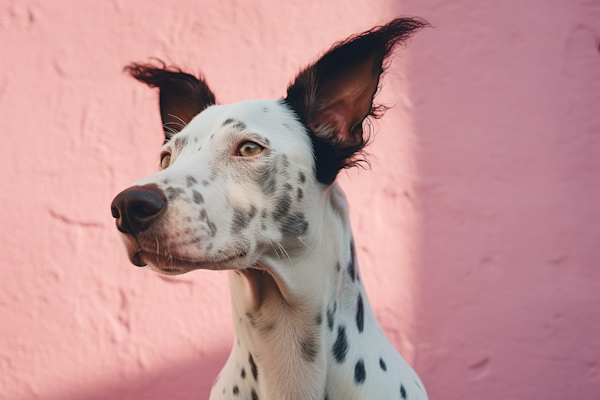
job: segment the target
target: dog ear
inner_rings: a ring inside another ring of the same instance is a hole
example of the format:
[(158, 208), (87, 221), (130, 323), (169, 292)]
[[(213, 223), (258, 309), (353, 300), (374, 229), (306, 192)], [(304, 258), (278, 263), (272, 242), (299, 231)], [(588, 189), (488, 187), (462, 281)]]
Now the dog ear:
[(202, 77), (197, 78), (192, 75), (185, 73), (177, 67), (167, 67), (161, 60), (162, 65), (158, 67), (151, 64), (140, 64), (134, 63), (125, 67), (125, 71), (138, 80), (147, 84), (151, 87), (158, 87), (160, 91), (159, 100), (161, 116), (165, 135), (165, 143), (170, 140), (172, 136), (180, 131), (198, 114), (209, 106), (215, 104), (215, 97)]
[(364, 133), (363, 126), (367, 117), (379, 118), (383, 113), (384, 107), (373, 106), (373, 99), (378, 89), (380, 77), (388, 65), (387, 61), (395, 46), (403, 43), (420, 29), (429, 25), (423, 20), (408, 18), (398, 18), (385, 25), (351, 37), (335, 45), (316, 62), (300, 72), (293, 83), (288, 87), (287, 96), (284, 100), (296, 113), (304, 125), (308, 127), (314, 149), (317, 168), (317, 179), (322, 183), (331, 184), (335, 179), (340, 169), (350, 167), (363, 160), (358, 159), (368, 139)]

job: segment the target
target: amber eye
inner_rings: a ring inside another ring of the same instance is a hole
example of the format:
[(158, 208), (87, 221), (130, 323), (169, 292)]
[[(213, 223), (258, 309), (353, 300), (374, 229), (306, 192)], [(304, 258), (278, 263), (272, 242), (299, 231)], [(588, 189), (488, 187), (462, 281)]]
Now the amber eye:
[(262, 152), (264, 148), (264, 147), (254, 142), (250, 141), (246, 141), (241, 144), (238, 149), (238, 155), (244, 157), (249, 157), (254, 156)]
[(161, 168), (164, 169), (165, 169), (170, 165), (171, 155), (170, 153), (164, 153), (161, 157)]

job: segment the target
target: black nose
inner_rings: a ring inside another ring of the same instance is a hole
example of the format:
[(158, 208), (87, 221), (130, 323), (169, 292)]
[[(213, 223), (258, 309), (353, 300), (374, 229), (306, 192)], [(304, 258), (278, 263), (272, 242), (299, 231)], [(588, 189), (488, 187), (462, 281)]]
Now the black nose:
[(155, 219), (164, 211), (166, 203), (166, 198), (163, 192), (154, 184), (140, 186), (135, 186), (127, 189), (118, 194), (114, 199), (111, 205), (111, 211), (113, 216), (116, 220), (117, 229), (124, 233), (134, 235), (149, 228)]

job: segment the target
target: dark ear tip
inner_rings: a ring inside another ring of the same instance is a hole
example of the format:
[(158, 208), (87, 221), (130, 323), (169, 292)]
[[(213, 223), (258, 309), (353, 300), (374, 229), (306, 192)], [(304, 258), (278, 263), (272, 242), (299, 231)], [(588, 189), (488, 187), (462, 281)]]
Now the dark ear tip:
[(390, 22), (390, 24), (402, 24), (406, 26), (410, 26), (411, 25), (415, 27), (415, 29), (417, 29), (427, 27), (432, 27), (432, 26), (428, 21), (421, 17), (401, 17), (395, 19)]
[(404, 17), (402, 18), (398, 18), (391, 21), (387, 24), (379, 28), (375, 28), (375, 30), (383, 33), (383, 39), (386, 44), (386, 51), (388, 52), (392, 51), (395, 46), (401, 44), (405, 45), (407, 41), (419, 31), (427, 27), (431, 27), (431, 24), (427, 21), (418, 17)]
[[(387, 29), (391, 29), (392, 31), (400, 29), (408, 32), (415, 33), (419, 30), (428, 27), (433, 27), (430, 23), (424, 19), (420, 17), (401, 17), (393, 20), (379, 28), (380, 29), (386, 30)], [(376, 31), (378, 28), (375, 28)]]
[(151, 86), (157, 86), (157, 78), (161, 77), (169, 72), (181, 72), (180, 70), (174, 67), (168, 67), (161, 59), (156, 59), (154, 60), (158, 65), (151, 63), (132, 63), (124, 67), (123, 71), (127, 74), (131, 75), (134, 78)]
[(125, 73), (129, 73), (131, 74), (139, 71), (152, 70), (165, 70), (169, 69), (164, 61), (160, 59), (156, 58), (152, 58), (152, 62), (148, 62), (144, 63), (140, 62), (133, 62), (123, 68)]

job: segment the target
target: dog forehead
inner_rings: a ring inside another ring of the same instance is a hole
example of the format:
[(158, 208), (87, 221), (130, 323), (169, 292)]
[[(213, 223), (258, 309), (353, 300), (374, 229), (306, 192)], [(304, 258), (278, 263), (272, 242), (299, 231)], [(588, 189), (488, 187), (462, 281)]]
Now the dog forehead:
[(306, 152), (312, 154), (312, 146), (305, 128), (299, 121), (295, 113), (287, 107), (282, 100), (249, 100), (231, 104), (211, 106), (196, 116), (182, 132), (190, 136), (198, 136), (202, 139), (218, 138), (236, 132), (259, 135), (267, 139), (271, 148), (277, 151), (291, 155), (297, 152), (306, 154)]

